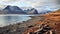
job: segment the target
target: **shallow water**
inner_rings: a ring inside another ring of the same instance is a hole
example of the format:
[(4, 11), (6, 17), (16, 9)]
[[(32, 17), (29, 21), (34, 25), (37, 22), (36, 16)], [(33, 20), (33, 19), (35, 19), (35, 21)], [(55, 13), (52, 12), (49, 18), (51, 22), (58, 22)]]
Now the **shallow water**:
[(32, 18), (28, 16), (0, 16), (0, 27), (3, 26), (5, 26), (10, 24), (14, 24), (19, 22), (23, 23), (21, 22), (26, 21)]

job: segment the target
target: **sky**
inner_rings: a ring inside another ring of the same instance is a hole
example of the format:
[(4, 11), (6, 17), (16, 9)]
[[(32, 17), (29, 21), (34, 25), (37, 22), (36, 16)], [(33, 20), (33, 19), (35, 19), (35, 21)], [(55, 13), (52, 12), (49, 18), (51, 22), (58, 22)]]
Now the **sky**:
[(21, 7), (30, 7), (37, 8), (35, 7), (42, 8), (48, 7), (51, 8), (60, 8), (59, 5), (60, 7), (60, 0), (0, 0), (0, 7), (2, 8), (8, 5)]

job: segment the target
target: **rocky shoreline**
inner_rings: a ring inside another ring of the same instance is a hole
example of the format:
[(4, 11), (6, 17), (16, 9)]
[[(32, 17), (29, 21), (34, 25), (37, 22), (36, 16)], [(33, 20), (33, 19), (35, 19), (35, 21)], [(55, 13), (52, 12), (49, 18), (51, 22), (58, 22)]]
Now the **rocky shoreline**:
[[(19, 30), (20, 30), (19, 34), (22, 34), (23, 31), (26, 30), (27, 27), (34, 24), (34, 22), (36, 22), (41, 19), (38, 19), (39, 17), (38, 16), (33, 16), (35, 17), (30, 16), (32, 19), (31, 19), (27, 21), (23, 21), (23, 23), (19, 23), (7, 26), (3, 27), (0, 27), (0, 34), (13, 34), (17, 34)], [(36, 17), (37, 17), (38, 17), (37, 19)], [(15, 33), (15, 32), (16, 32), (17, 33)]]

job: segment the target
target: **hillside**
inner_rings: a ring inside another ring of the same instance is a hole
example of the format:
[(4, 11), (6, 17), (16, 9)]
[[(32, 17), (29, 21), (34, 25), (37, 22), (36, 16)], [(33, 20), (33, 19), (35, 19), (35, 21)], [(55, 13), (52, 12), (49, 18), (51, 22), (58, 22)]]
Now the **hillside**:
[(50, 25), (56, 32), (54, 33), (59, 34), (60, 34), (60, 9), (56, 11), (48, 14), (44, 15), (45, 16), (45, 20), (44, 21)]
[[(53, 28), (51, 30), (47, 30), (45, 33), (43, 33), (40, 31), (41, 32), (40, 34), (42, 33), (42, 34), (47, 34), (46, 32), (50, 31), (50, 34), (56, 33), (55, 34), (60, 34), (60, 10), (58, 10), (54, 12), (49, 13), (42, 16), (38, 16), (43, 18), (38, 21), (39, 21), (34, 23), (35, 24), (35, 26), (33, 26), (34, 27), (28, 28), (28, 30), (25, 31), (23, 34), (27, 34), (27, 33), (34, 33), (36, 31), (38, 32), (38, 34), (40, 33), (37, 30), (39, 30), (40, 29), (40, 27), (38, 27), (38, 25), (41, 26), (41, 25), (46, 28), (47, 24), (50, 28)], [(42, 25), (43, 23), (45, 26)], [(44, 31), (44, 29), (42, 29)], [(52, 32), (53, 30), (54, 32)], [(49, 33), (48, 34), (49, 34)]]

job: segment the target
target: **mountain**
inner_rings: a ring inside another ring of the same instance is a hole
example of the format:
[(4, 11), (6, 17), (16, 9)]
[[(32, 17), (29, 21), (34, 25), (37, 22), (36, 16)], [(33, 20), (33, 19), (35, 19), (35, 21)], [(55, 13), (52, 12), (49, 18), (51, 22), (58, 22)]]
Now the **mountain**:
[(22, 9), (16, 6), (10, 6), (8, 5), (7, 7), (2, 10), (7, 14), (38, 14), (38, 11), (34, 8), (29, 8), (25, 10)]
[(16, 6), (8, 6), (2, 10), (4, 11), (8, 14), (26, 14), (22, 9)]
[[(46, 10), (38, 11), (37, 9), (29, 7), (28, 8), (24, 7), (26, 8), (22, 7), (24, 8), (20, 8), (16, 6), (11, 6), (9, 5), (3, 9), (4, 14), (45, 14), (50, 12), (52, 11)], [(24, 9), (25, 9), (25, 10), (24, 11)]]
[(53, 11), (46, 10), (42, 10), (39, 14), (45, 14)]
[(5, 14), (5, 12), (1, 10), (0, 9), (0, 14)]
[(32, 9), (23, 10), (28, 14), (38, 14), (38, 12), (35, 8), (30, 8)]

